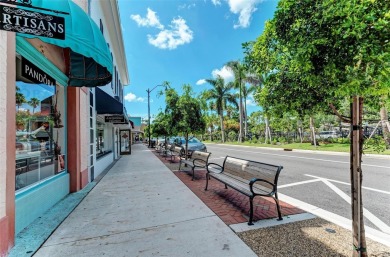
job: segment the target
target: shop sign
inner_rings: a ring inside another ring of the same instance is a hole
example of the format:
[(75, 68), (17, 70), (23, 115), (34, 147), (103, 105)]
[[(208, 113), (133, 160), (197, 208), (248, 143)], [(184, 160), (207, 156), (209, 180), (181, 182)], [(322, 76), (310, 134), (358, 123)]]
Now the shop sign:
[(34, 11), (28, 11), (24, 9), (21, 9), (8, 6), (0, 5), (0, 30), (3, 30), (12, 32), (16, 32), (24, 34), (29, 34), (44, 37), (59, 39), (65, 39), (65, 21), (64, 17), (55, 16)]
[(105, 116), (105, 122), (116, 123), (125, 123), (125, 119), (124, 116)]
[(22, 70), (21, 75), (35, 83), (42, 84), (52, 85), (52, 86), (56, 85), (56, 80), (47, 74), (35, 65), (26, 59), (22, 57)]

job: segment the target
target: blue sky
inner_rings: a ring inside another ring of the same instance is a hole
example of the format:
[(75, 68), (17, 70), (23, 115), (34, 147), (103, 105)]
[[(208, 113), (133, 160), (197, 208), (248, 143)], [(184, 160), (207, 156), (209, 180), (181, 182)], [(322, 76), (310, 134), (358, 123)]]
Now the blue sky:
[[(211, 87), (206, 83), (202, 83), (204, 79), (213, 78), (218, 74), (224, 77), (228, 81), (232, 79), (232, 74), (223, 67), (228, 61), (239, 60), (243, 59), (242, 43), (256, 39), (263, 31), (265, 21), (272, 18), (277, 4), (277, 0), (148, 0), (119, 0), (120, 11), (124, 41), (130, 79), (130, 85), (125, 88), (125, 105), (130, 116), (139, 116), (147, 119), (147, 88), (151, 89), (165, 81), (169, 81), (173, 87), (180, 92), (183, 84), (190, 84), (196, 93), (200, 92)], [(163, 87), (157, 87), (151, 94), (151, 112), (152, 116), (165, 108), (164, 97), (156, 96)], [(248, 113), (259, 110), (249, 98), (248, 105)]]

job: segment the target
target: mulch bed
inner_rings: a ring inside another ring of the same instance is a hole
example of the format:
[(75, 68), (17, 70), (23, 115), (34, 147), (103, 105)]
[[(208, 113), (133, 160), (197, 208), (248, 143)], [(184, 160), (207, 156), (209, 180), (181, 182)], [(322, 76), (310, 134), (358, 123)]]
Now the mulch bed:
[[(196, 195), (218, 216), (228, 225), (247, 222), (249, 218), (249, 198), (233, 189), (225, 189), (224, 185), (216, 180), (213, 179), (209, 180), (208, 191), (205, 191), (206, 179), (206, 170), (195, 170), (195, 180), (192, 182), (192, 173), (190, 169), (182, 166), (182, 171), (178, 171), (179, 165), (178, 158), (174, 163), (170, 162), (170, 157), (166, 159), (155, 151), (152, 151), (189, 189)], [(256, 197), (254, 200), (254, 221), (273, 218), (277, 217), (276, 203), (270, 198)], [(280, 205), (283, 216), (303, 213), (304, 211), (286, 203), (280, 201)]]

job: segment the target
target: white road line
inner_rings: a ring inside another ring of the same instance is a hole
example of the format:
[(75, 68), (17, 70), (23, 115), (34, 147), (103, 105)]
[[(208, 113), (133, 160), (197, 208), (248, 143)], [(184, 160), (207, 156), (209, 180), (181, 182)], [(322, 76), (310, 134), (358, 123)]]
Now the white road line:
[[(284, 157), (291, 158), (300, 159), (304, 159), (311, 160), (328, 162), (345, 164), (349, 164), (349, 162), (342, 161), (338, 161), (332, 160), (322, 159), (307, 157), (295, 156), (279, 154), (266, 153), (262, 152), (261, 154), (268, 155)], [(390, 166), (385, 166), (366, 164), (362, 163), (362, 166), (373, 167), (381, 168), (390, 169)], [(240, 152), (254, 153), (258, 153), (260, 152), (253, 151), (249, 151), (233, 149), (230, 149), (228, 150)], [(217, 147), (213, 147), (216, 148), (220, 149), (224, 149), (226, 148)]]
[[(388, 234), (390, 234), (390, 227), (385, 223), (378, 218), (368, 210), (367, 209), (363, 207), (363, 215), (369, 220), (377, 227), (384, 232)], [(342, 198), (349, 204), (351, 205), (351, 197), (346, 194), (341, 190), (331, 183), (325, 179), (321, 179), (321, 181), (327, 185), (329, 187), (337, 194)]]
[(278, 188), (283, 188), (299, 185), (309, 183), (321, 181), (322, 180), (318, 178), (318, 179), (307, 180), (305, 181), (292, 183), (278, 186)]
[[(307, 176), (319, 179), (325, 179), (329, 181), (341, 184), (348, 185), (350, 186), (350, 183), (348, 183), (344, 182), (331, 179), (330, 179), (316, 176), (312, 175), (306, 174), (304, 175)], [(373, 191), (386, 194), (390, 195), (390, 192), (388, 191), (381, 190), (368, 187), (363, 187), (365, 186), (361, 187), (364, 189)]]
[[(331, 212), (327, 211), (315, 206), (296, 199), (283, 194), (278, 193), (279, 200), (283, 201), (315, 215), (322, 218), (351, 231), (352, 231), (352, 221), (346, 218)], [(390, 247), (390, 235), (382, 232), (378, 230), (365, 226), (366, 236), (378, 242)]]

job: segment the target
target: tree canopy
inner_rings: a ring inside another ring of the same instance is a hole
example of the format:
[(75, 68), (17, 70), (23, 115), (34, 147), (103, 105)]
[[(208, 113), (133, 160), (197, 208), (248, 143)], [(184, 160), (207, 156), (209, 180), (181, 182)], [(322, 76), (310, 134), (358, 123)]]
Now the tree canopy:
[(294, 110), (301, 114), (325, 108), (328, 103), (337, 103), (337, 99), (347, 96), (357, 95), (368, 97), (388, 95), (390, 90), (390, 44), (389, 40), (390, 30), (390, 1), (343, 1), (329, 0), (321, 1), (299, 0), (281, 0), (278, 5), (274, 18), (267, 22), (264, 33), (254, 42), (245, 43), (246, 55), (245, 61), (253, 66), (257, 73), (266, 75), (265, 88), (257, 98), (259, 102), (280, 111)]

